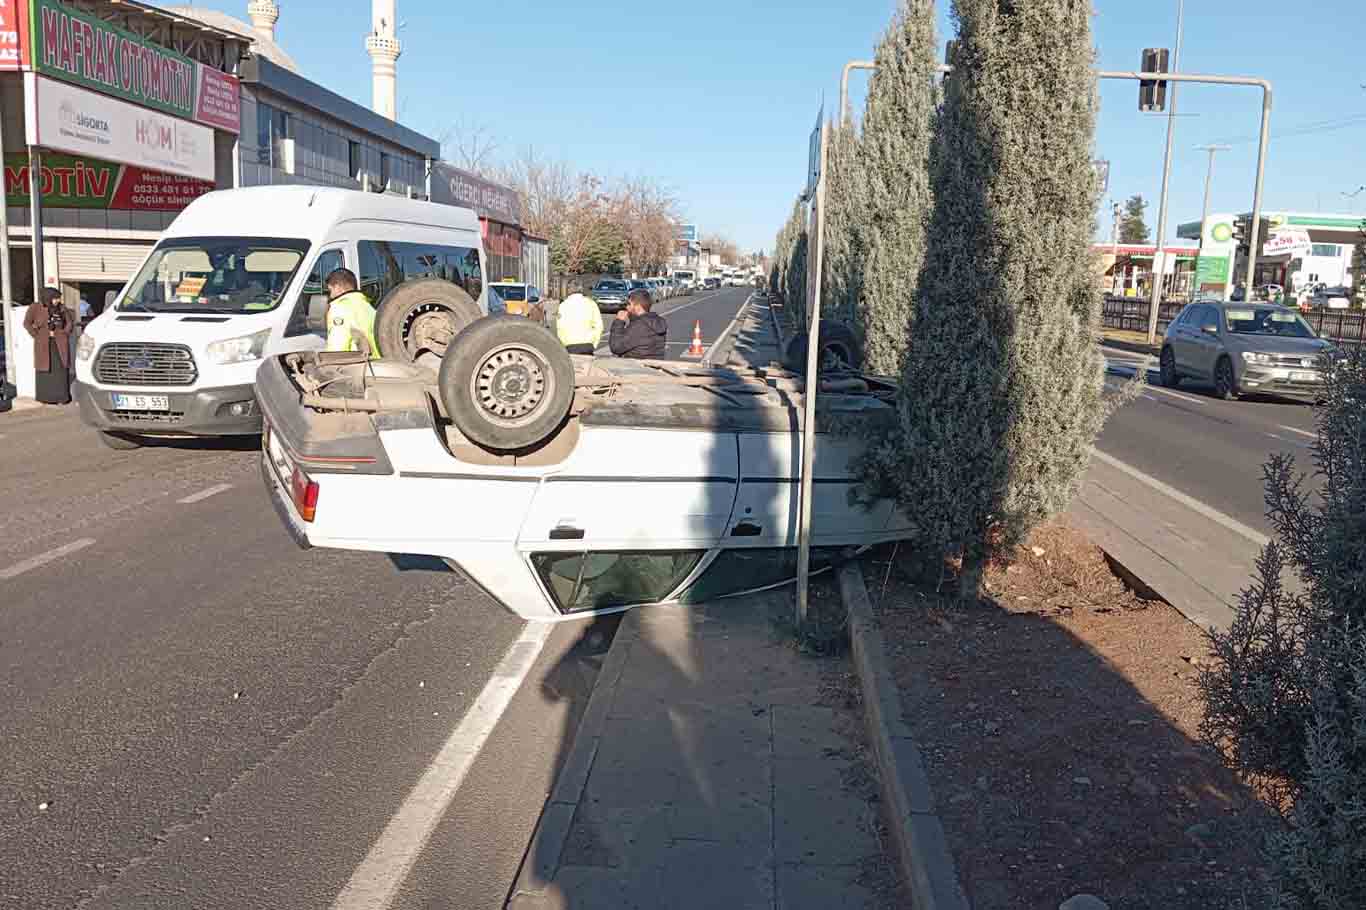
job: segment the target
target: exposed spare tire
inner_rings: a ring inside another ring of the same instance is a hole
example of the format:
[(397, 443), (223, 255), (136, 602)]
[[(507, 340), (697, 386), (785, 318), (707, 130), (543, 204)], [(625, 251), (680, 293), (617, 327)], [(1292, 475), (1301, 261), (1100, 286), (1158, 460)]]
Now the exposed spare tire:
[(451, 342), (458, 333), (482, 315), (477, 303), (462, 287), (440, 278), (420, 278), (400, 284), (388, 293), (377, 306), (375, 328), (376, 339), (383, 357), (411, 363), (426, 362), (431, 365), (444, 356)]
[(561, 426), (569, 411), (574, 396), (574, 370), (570, 356), (555, 336), (542, 327), (519, 317), (491, 316), (478, 319), (461, 330), (446, 351), (439, 372), (439, 389), (443, 404), (456, 429), (474, 443), (492, 451), (511, 452), (530, 448), (546, 440)]
[[(820, 331), (819, 372), (863, 369), (863, 350), (859, 340), (851, 328), (843, 323), (822, 321)], [(799, 332), (789, 341), (782, 363), (787, 370), (798, 373), (804, 373), (807, 367), (808, 347), (808, 332)]]

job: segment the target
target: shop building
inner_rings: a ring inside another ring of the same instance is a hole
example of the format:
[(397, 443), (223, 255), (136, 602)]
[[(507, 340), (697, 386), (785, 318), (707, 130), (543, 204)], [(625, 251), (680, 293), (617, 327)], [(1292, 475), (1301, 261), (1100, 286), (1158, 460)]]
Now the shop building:
[(1192, 246), (1165, 246), (1158, 263), (1158, 246), (1150, 244), (1125, 244), (1095, 243), (1092, 248), (1099, 258), (1099, 285), (1105, 293), (1115, 296), (1144, 298), (1150, 295), (1155, 274), (1161, 272), (1163, 297), (1176, 297), (1188, 295), (1193, 287), (1198, 249)]
[[(0, 57), (0, 101), (12, 297), (20, 304), (32, 301), (37, 284), (61, 286), (72, 310), (84, 299), (97, 312), (130, 275), (167, 224), (192, 199), (215, 188), (233, 185), (233, 154), (240, 125), (237, 67), (249, 44), (241, 36), (139, 1), (0, 0), (0, 47), (16, 50)], [(30, 170), (35, 163), (41, 186), (36, 204), (30, 189)]]
[[(474, 210), (479, 217), (485, 254), (487, 276), (490, 281), (532, 281), (523, 260), (524, 233), (521, 227), (521, 199), (516, 191), (444, 162), (438, 161), (431, 166), (430, 198), (433, 202), (466, 207)], [(536, 253), (529, 257), (534, 264)], [(545, 243), (537, 238), (532, 242)]]
[[(1366, 222), (1366, 216), (1340, 213), (1313, 213), (1274, 210), (1263, 213), (1271, 226), (1272, 238), (1258, 238), (1263, 246), (1257, 258), (1254, 288), (1274, 283), (1294, 295), (1320, 285), (1351, 287), (1352, 282), (1353, 249)], [(1238, 249), (1234, 234), (1235, 222), (1250, 222), (1251, 214), (1219, 213), (1210, 215), (1204, 222), (1193, 222), (1179, 225), (1179, 237), (1201, 242), (1196, 290), (1225, 295), (1246, 281), (1247, 257)]]

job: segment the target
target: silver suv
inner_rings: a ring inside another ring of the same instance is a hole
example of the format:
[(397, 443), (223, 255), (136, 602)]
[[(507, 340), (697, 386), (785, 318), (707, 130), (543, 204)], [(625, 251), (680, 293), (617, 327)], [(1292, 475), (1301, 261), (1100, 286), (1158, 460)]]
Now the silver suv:
[(1333, 351), (1331, 343), (1317, 337), (1312, 329), (1295, 310), (1271, 303), (1206, 302), (1188, 304), (1166, 330), (1160, 357), (1161, 384), (1173, 388), (1186, 378), (1213, 383), (1216, 397), (1230, 400), (1246, 393), (1264, 393), (1316, 399), (1321, 387), (1320, 356)]

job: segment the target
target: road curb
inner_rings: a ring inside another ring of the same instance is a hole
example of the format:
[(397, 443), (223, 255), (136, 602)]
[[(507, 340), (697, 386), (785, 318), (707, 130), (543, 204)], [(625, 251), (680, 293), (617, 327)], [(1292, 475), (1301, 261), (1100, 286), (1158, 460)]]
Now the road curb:
[(862, 692), (865, 721), (879, 773), (885, 816), (897, 853), (897, 859), (915, 910), (970, 910), (935, 804), (919, 748), (903, 718), (900, 694), (892, 674), (881, 631), (874, 614), (858, 561), (844, 565), (839, 574), (840, 588), (848, 614), (853, 657)]
[(786, 349), (786, 338), (773, 306), (773, 298), (768, 296), (768, 310), (775, 334), (778, 340), (778, 344), (781, 358)]
[(610, 647), (568, 754), (540, 816), (505, 905), (510, 910), (539, 906), (558, 871), (561, 857), (593, 766), (619, 682), (633, 646), (639, 637), (637, 611), (630, 611), (624, 616)]

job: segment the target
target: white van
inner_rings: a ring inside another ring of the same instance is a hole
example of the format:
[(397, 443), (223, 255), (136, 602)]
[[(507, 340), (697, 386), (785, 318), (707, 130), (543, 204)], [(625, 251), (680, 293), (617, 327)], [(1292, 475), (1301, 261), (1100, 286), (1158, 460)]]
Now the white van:
[(178, 216), (111, 307), (89, 324), (78, 343), (75, 390), (83, 421), (97, 429), (111, 448), (135, 448), (145, 436), (222, 436), (260, 433), (261, 418), (254, 392), (255, 375), (264, 357), (324, 347), (327, 297), (323, 282), (329, 272), (345, 266), (358, 276), (361, 289), (377, 307), (376, 337), (385, 356), (435, 365), (458, 329), (488, 313), (478, 219), (471, 210), (399, 197), (332, 188), (274, 186), (213, 192), (196, 200)]

